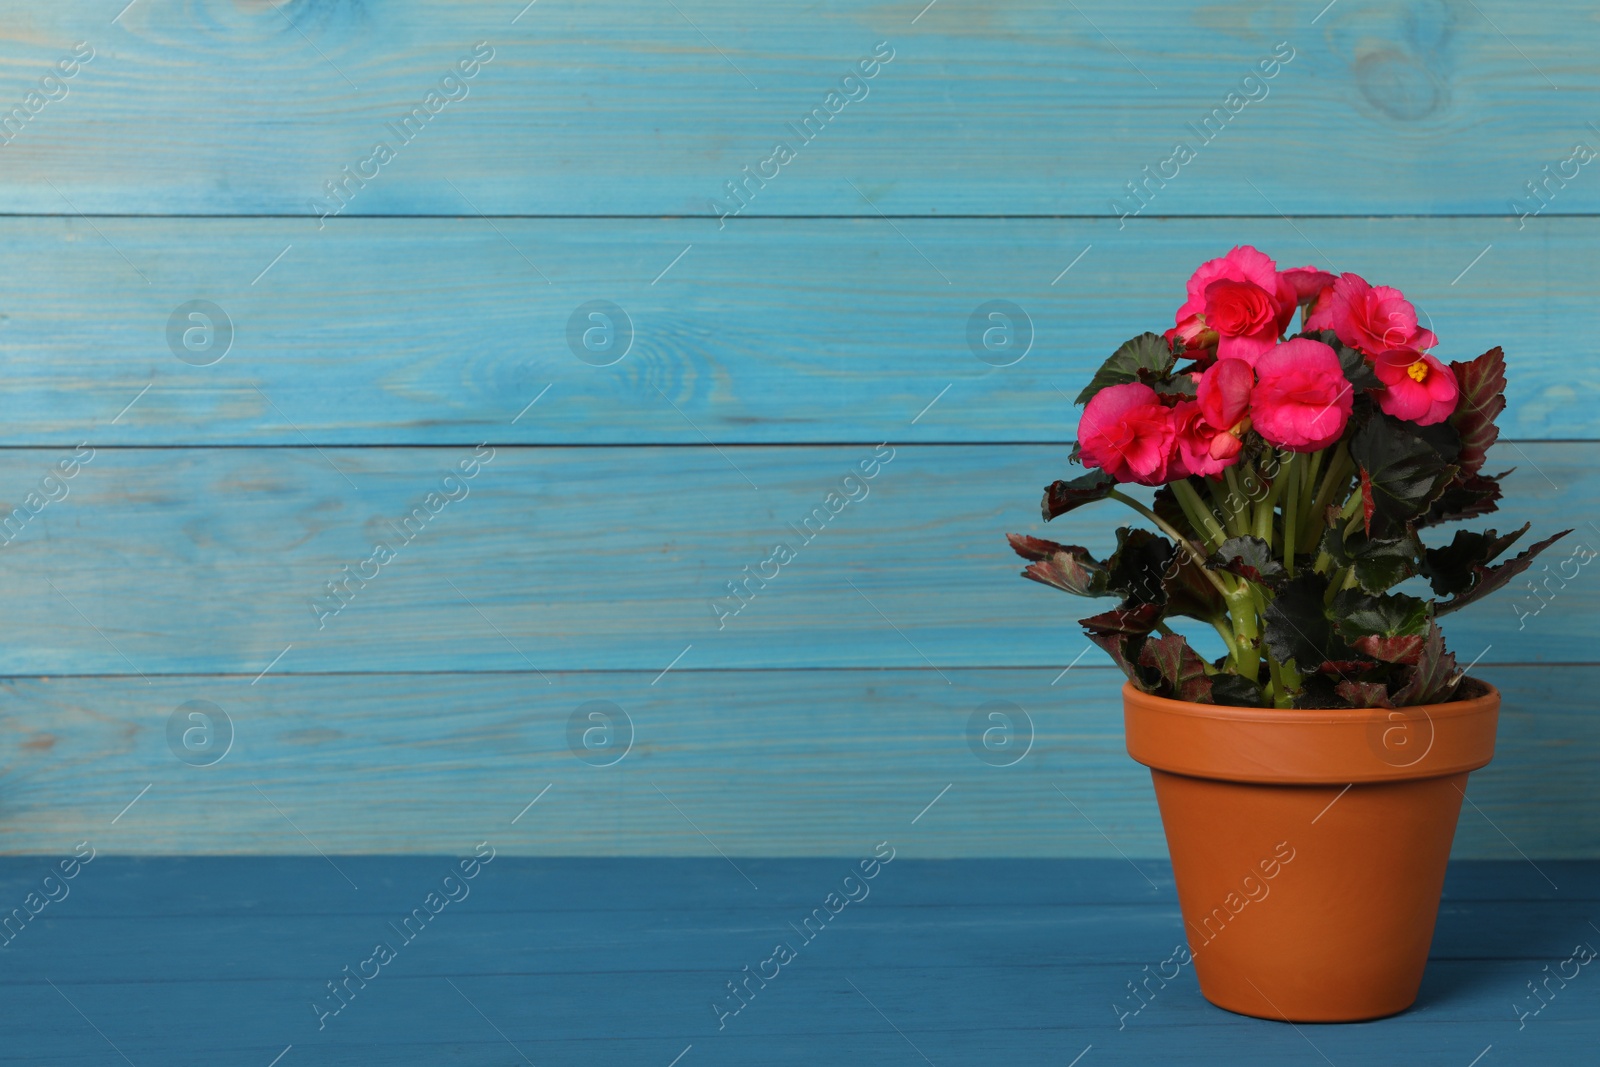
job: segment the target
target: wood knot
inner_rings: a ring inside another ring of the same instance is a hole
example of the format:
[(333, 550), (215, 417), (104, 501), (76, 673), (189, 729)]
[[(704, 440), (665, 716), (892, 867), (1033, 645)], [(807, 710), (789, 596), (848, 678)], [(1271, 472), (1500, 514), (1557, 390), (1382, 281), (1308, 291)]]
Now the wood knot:
[(1360, 56), (1353, 65), (1355, 80), (1366, 100), (1385, 115), (1402, 122), (1419, 122), (1429, 117), (1444, 107), (1447, 97), (1446, 86), (1431, 70), (1414, 56), (1396, 49), (1387, 49)]

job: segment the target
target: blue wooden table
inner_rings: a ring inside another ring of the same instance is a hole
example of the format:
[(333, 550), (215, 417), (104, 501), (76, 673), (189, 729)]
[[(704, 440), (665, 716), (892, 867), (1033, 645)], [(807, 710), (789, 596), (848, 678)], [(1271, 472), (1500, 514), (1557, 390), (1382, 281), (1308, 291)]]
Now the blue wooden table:
[[(1571, 958), (1599, 943), (1600, 863), (1457, 862), (1451, 869), (1421, 997), (1403, 1016), (1363, 1024), (1298, 1026), (1231, 1015), (1201, 999), (1191, 970), (1172, 961), (1184, 935), (1168, 868), (1152, 860), (912, 860), (873, 842), (857, 856), (817, 859), (535, 859), (497, 855), (464, 878), (458, 857), (94, 858), (2, 951), (7, 1064), (311, 1067), (318, 1065), (656, 1065), (872, 1063), (1060, 1066), (1162, 1062), (1239, 1065), (1588, 1064), (1600, 1035), (1600, 976)], [(0, 899), (21, 901), (45, 875), (41, 862), (12, 859), (0, 864)]]

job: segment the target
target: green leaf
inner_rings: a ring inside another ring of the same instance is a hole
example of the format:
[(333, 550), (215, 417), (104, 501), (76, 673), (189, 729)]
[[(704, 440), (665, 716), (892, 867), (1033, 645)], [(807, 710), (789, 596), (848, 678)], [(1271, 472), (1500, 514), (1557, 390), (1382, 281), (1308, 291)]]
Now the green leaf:
[(1042, 515), (1046, 522), (1084, 505), (1103, 499), (1116, 487), (1117, 481), (1102, 470), (1094, 470), (1071, 481), (1056, 481), (1045, 489), (1041, 506)]
[(1425, 641), (1417, 663), (1406, 671), (1404, 684), (1392, 697), (1395, 707), (1427, 705), (1445, 702), (1452, 699), (1462, 676), (1453, 655), (1445, 650), (1443, 635), (1437, 623), (1430, 621)]
[(1125, 342), (1102, 365), (1076, 399), (1077, 404), (1086, 404), (1100, 390), (1109, 386), (1138, 382), (1152, 384), (1165, 378), (1176, 362), (1176, 358), (1166, 340), (1159, 334), (1147, 332)]
[(1275, 558), (1269, 545), (1262, 539), (1252, 536), (1241, 536), (1227, 539), (1208, 560), (1209, 564), (1214, 568), (1228, 572), (1260, 585), (1275, 586), (1286, 574), (1283, 563)]
[(1347, 641), (1370, 635), (1391, 637), (1425, 634), (1431, 615), (1431, 604), (1427, 601), (1404, 594), (1389, 594), (1373, 595), (1357, 589), (1346, 589), (1335, 596), (1329, 610), (1338, 633)]
[(1459, 477), (1459, 466), (1457, 462), (1463, 445), (1459, 434), (1447, 421), (1425, 426), (1421, 426), (1408, 422), (1402, 422), (1406, 430), (1430, 444), (1445, 462), (1456, 465)]
[(1016, 534), (1007, 534), (1008, 540), (1018, 555), (1033, 562), (1021, 573), (1025, 577), (1079, 596), (1098, 597), (1108, 595), (1107, 582), (1109, 574), (1106, 565), (1098, 561), (1084, 548)]
[(1280, 664), (1294, 660), (1296, 664), (1311, 670), (1324, 661), (1344, 658), (1342, 644), (1334, 634), (1331, 623), (1324, 610), (1323, 600), (1326, 589), (1326, 578), (1313, 571), (1306, 571), (1282, 586), (1266, 609), (1263, 642)]
[(1492, 529), (1482, 532), (1458, 530), (1449, 545), (1436, 549), (1430, 548), (1425, 551), (1423, 573), (1428, 577), (1434, 593), (1439, 596), (1453, 596), (1470, 588), (1476, 576), (1474, 570), (1486, 567), (1531, 528), (1531, 523), (1525, 523), (1523, 527), (1503, 536)]
[(1440, 616), (1457, 610), (1488, 595), (1507, 584), (1512, 578), (1526, 570), (1536, 556), (1546, 548), (1572, 531), (1569, 528), (1531, 546), (1515, 557), (1493, 568), (1478, 566), (1472, 567), (1472, 580), (1469, 586), (1449, 600), (1438, 603), (1435, 614)]
[(1187, 643), (1181, 635), (1172, 634), (1157, 638), (1147, 638), (1140, 652), (1139, 662), (1142, 667), (1154, 670), (1160, 681), (1157, 694), (1173, 699), (1197, 703), (1211, 703), (1212, 684), (1205, 671), (1205, 662)]
[(1421, 547), (1414, 535), (1408, 533), (1403, 537), (1392, 539), (1362, 539), (1357, 542), (1353, 559), (1354, 572), (1361, 587), (1369, 593), (1382, 593), (1417, 573), (1417, 560)]
[(1502, 349), (1498, 346), (1469, 362), (1453, 362), (1449, 365), (1455, 376), (1459, 393), (1456, 410), (1448, 421), (1459, 435), (1462, 445), (1458, 463), (1464, 475), (1469, 476), (1477, 473), (1485, 460), (1488, 448), (1496, 441), (1499, 432), (1494, 422), (1506, 405), (1504, 393), (1506, 386), (1505, 369)]
[(1340, 567), (1352, 567), (1360, 586), (1368, 593), (1382, 593), (1418, 572), (1418, 559), (1423, 551), (1420, 543), (1410, 531), (1397, 538), (1369, 538), (1358, 532), (1347, 538), (1340, 524), (1336, 523), (1327, 529), (1321, 541), (1321, 549)]
[(1435, 444), (1412, 430), (1410, 424), (1381, 413), (1376, 413), (1351, 439), (1351, 455), (1359, 469), (1366, 533), (1386, 537), (1398, 536), (1410, 522), (1426, 512), (1456, 474), (1456, 468), (1443, 457)]

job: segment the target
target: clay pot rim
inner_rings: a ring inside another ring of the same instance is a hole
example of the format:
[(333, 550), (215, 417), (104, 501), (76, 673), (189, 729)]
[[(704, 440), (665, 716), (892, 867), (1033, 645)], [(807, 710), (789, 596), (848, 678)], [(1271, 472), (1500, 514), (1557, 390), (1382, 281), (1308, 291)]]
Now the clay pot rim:
[(1486, 693), (1470, 699), (1393, 709), (1270, 709), (1194, 703), (1151, 695), (1125, 683), (1122, 690), (1127, 751), (1137, 761), (1156, 770), (1193, 777), (1261, 784), (1308, 785), (1390, 782), (1446, 776), (1479, 769), (1492, 759), (1501, 696), (1498, 690), (1484, 682)]
[(1202, 718), (1243, 722), (1347, 723), (1356, 722), (1364, 725), (1375, 717), (1391, 712), (1435, 718), (1479, 714), (1490, 703), (1499, 704), (1502, 695), (1496, 687), (1479, 679), (1471, 679), (1488, 690), (1483, 695), (1469, 699), (1389, 709), (1381, 708), (1283, 709), (1195, 703), (1162, 697), (1139, 690), (1128, 681), (1123, 681), (1122, 692), (1125, 703), (1131, 698), (1170, 714), (1184, 714)]

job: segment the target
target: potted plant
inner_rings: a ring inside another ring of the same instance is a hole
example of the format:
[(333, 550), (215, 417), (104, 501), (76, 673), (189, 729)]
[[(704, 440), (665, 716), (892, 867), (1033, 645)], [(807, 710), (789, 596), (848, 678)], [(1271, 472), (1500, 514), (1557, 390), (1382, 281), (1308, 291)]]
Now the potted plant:
[[(1242, 1014), (1299, 1021), (1357, 1020), (1393, 1014), (1412, 1004), (1420, 984), (1467, 776), (1492, 758), (1500, 694), (1462, 671), (1444, 643), (1438, 620), (1503, 586), (1564, 531), (1495, 564), (1529, 529), (1458, 531), (1446, 541), (1429, 528), (1495, 511), (1503, 476), (1482, 471), (1505, 400), (1502, 350), (1446, 365), (1428, 352), (1438, 341), (1399, 290), (1307, 267), (1282, 270), (1264, 253), (1244, 245), (1196, 270), (1172, 329), (1129, 339), (1100, 368), (1076, 400), (1085, 405), (1072, 457), (1090, 472), (1044, 490), (1045, 521), (1102, 499), (1123, 503), (1154, 528), (1120, 527), (1115, 552), (1102, 562), (1084, 548), (1013, 533), (1010, 544), (1028, 563), (1023, 576), (1081, 597), (1119, 597), (1117, 606), (1080, 622), (1125, 673), (1124, 718), (1128, 753), (1151, 770), (1199, 985), (1210, 1002)], [(1215, 634), (1224, 653), (1208, 661), (1177, 628)], [(1129, 484), (1157, 488), (1148, 502), (1125, 490)], [(1285, 336), (1298, 310), (1301, 332)]]

